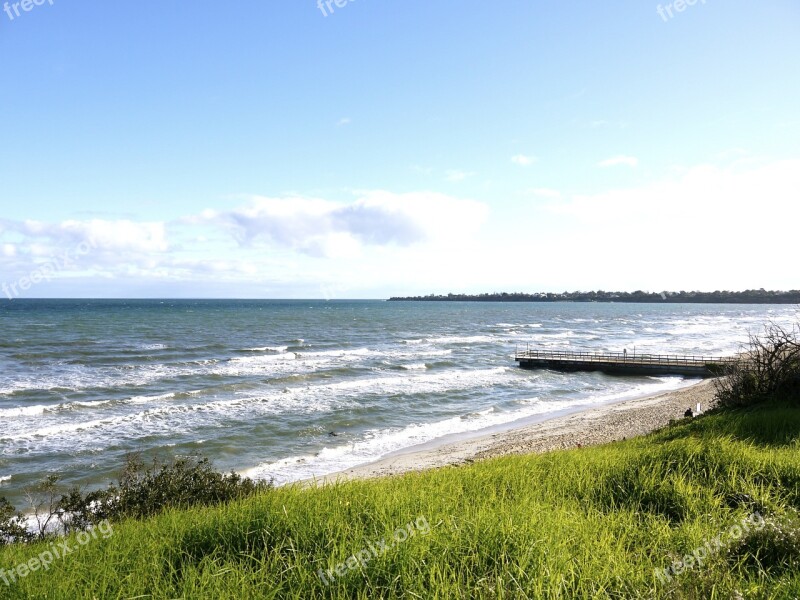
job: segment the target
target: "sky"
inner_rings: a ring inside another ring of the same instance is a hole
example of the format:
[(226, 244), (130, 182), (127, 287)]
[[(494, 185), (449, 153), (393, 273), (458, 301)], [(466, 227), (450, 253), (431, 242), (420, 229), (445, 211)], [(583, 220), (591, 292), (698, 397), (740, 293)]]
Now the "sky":
[(658, 2), (409, 0), (241, 0), (232, 3), (70, 0), (0, 1), (0, 297), (385, 298), (394, 295), (510, 291), (796, 289), (800, 186), (800, 4), (793, 0), (709, 0)]

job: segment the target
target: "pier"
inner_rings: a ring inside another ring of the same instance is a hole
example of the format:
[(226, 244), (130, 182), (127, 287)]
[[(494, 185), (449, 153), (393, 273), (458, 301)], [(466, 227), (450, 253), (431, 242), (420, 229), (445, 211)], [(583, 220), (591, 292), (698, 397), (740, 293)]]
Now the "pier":
[(628, 375), (678, 375), (705, 378), (721, 375), (727, 366), (738, 360), (734, 357), (719, 357), (622, 353), (600, 353), (532, 350), (528, 348), (522, 350), (518, 348), (515, 354), (515, 359), (523, 369), (545, 369), (568, 372), (583, 371), (599, 371), (611, 374)]

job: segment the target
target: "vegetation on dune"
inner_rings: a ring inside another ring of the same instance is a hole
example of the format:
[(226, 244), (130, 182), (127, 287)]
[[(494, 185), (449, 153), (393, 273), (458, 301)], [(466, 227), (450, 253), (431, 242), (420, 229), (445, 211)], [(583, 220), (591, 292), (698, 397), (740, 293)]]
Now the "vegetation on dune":
[(26, 526), (24, 517), (16, 511), (13, 505), (4, 497), (0, 499), (0, 546), (17, 541), (28, 541), (33, 538), (29, 533)]
[(86, 492), (75, 486), (63, 494), (57, 476), (52, 475), (26, 491), (36, 525), (36, 531), (27, 530), (24, 519), (5, 498), (0, 498), (0, 545), (49, 539), (57, 535), (88, 530), (104, 521), (117, 522), (127, 519), (139, 519), (153, 516), (171, 508), (184, 509), (196, 506), (212, 506), (243, 498), (269, 489), (272, 484), (265, 482), (254, 482), (233, 472), (226, 474), (215, 471), (209, 459), (199, 456), (184, 456), (165, 463), (155, 457), (148, 466), (140, 453), (128, 457), (118, 481), (103, 489)]
[(759, 336), (751, 335), (748, 350), (741, 355), (741, 360), (731, 365), (726, 369), (725, 376), (717, 380), (716, 385), (717, 397), (724, 406), (747, 406), (757, 404), (771, 398), (779, 397), (800, 404), (800, 328), (788, 330), (772, 322), (766, 326), (763, 334)]
[[(760, 407), (721, 412), (681, 423), (646, 437), (599, 447), (492, 460), (481, 463), (380, 480), (351, 482), (311, 489), (297, 487), (275, 488), (229, 504), (189, 510), (169, 509), (153, 518), (119, 522), (110, 538), (97, 541), (6, 588), (0, 581), (0, 597), (19, 598), (71, 597), (236, 598), (735, 598), (790, 598), (800, 595), (800, 557), (795, 543), (800, 535), (800, 415), (797, 410), (775, 402)], [(38, 555), (47, 543), (9, 546), (0, 552), (0, 565), (9, 569)], [(720, 536), (724, 545), (707, 554), (701, 567), (673, 568), (676, 563)], [(431, 528), (399, 543), (396, 530), (423, 517)], [(763, 518), (764, 526), (733, 538), (730, 528), (755, 514)], [(340, 576), (337, 568), (369, 548), (385, 548)]]
[[(5, 598), (541, 598), (800, 598), (800, 410), (782, 395), (797, 392), (788, 384), (778, 396), (759, 396), (760, 403), (721, 409), (680, 422), (647, 436), (602, 446), (526, 456), (510, 456), (467, 465), (378, 480), (345, 482), (317, 488), (289, 487), (251, 490), (233, 501), (200, 508), (193, 502), (166, 504), (131, 518), (119, 517), (109, 538), (97, 538), (66, 557), (5, 585), (0, 571), (0, 597)], [(11, 569), (47, 552), (48, 540), (0, 548), (0, 568)], [(165, 486), (158, 477), (135, 479)]]

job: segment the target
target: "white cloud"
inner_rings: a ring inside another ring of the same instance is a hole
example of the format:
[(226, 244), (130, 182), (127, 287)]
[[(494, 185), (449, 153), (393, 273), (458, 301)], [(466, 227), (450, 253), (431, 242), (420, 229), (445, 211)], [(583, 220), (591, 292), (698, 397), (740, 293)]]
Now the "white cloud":
[[(577, 275), (586, 271), (586, 278), (594, 276), (583, 267), (588, 252), (600, 258), (600, 269), (609, 281), (648, 280), (653, 287), (693, 287), (700, 289), (759, 287), (797, 287), (790, 275), (790, 260), (797, 252), (794, 230), (800, 219), (800, 206), (797, 201), (797, 192), (800, 188), (800, 159), (752, 168), (720, 168), (708, 164), (686, 169), (678, 176), (637, 188), (612, 190), (604, 193), (576, 196), (559, 203), (549, 205), (544, 209), (561, 217), (549, 243), (561, 243), (559, 268), (571, 270)], [(601, 262), (604, 254), (610, 257), (611, 263)]]
[[(29, 274), (36, 265), (91, 238), (99, 245), (50, 284), (40, 284), (35, 294), (89, 294), (202, 295), (268, 297), (337, 296), (362, 297), (411, 292), (510, 289), (740, 289), (746, 287), (797, 288), (791, 261), (796, 253), (796, 225), (800, 220), (800, 159), (766, 164), (736, 162), (723, 168), (712, 164), (675, 169), (662, 179), (641, 186), (579, 195), (544, 187), (525, 190), (525, 195), (544, 199), (500, 207), (499, 214), (512, 216), (483, 228), (489, 211), (484, 204), (452, 195), (429, 192), (358, 191), (349, 202), (302, 196), (246, 198), (232, 209), (207, 211), (177, 223), (103, 220), (0, 222), (0, 271), (8, 282)], [(518, 257), (526, 257), (537, 248), (558, 248), (547, 261), (538, 261), (535, 270), (520, 270)]]
[(87, 242), (101, 249), (146, 252), (157, 252), (166, 251), (168, 247), (164, 222), (136, 222), (128, 220), (111, 221), (95, 219), (87, 221), (69, 220), (58, 223), (50, 223), (39, 221), (7, 222), (8, 228), (28, 237), (46, 241), (55, 246), (72, 246)]
[(164, 265), (169, 263), (169, 245), (166, 238), (165, 224), (160, 222), (136, 222), (129, 220), (70, 220), (54, 223), (30, 220), (24, 221), (4, 220), (4, 231), (0, 233), (0, 270), (10, 284), (48, 265), (51, 277), (30, 291), (31, 295), (47, 294), (46, 288), (81, 279), (94, 285), (116, 278), (127, 281), (132, 274), (143, 273), (154, 279), (164, 279), (166, 271)]
[[(416, 272), (435, 282), (441, 254), (458, 258), (487, 217), (487, 206), (474, 201), (432, 192), (397, 194), (385, 191), (363, 191), (350, 203), (298, 196), (279, 198), (251, 197), (246, 204), (231, 210), (210, 210), (172, 223), (92, 220), (55, 222), (2, 220), (0, 235), (0, 270), (10, 283), (32, 272), (39, 265), (57, 258), (60, 266), (54, 280), (38, 285), (33, 295), (73, 295), (80, 289), (93, 296), (143, 294), (285, 296), (319, 294), (321, 285), (346, 285), (348, 289), (374, 289), (394, 282), (398, 272)], [(92, 245), (89, 253), (77, 252), (85, 241)], [(317, 257), (332, 258), (336, 261), (318, 262)]]
[(423, 243), (433, 243), (470, 234), (476, 230), (486, 217), (487, 210), (485, 206), (476, 202), (430, 192), (399, 194), (383, 191), (368, 191), (353, 203), (341, 203), (322, 199), (297, 197), (279, 198), (253, 197), (248, 205), (231, 211), (206, 211), (200, 216), (204, 222), (221, 226), (230, 232), (241, 245), (246, 247), (264, 242), (312, 256), (341, 258), (357, 256), (363, 246), (395, 246), (402, 247)]
[(623, 166), (636, 167), (638, 164), (638, 160), (636, 157), (621, 155), (617, 155), (619, 156), (612, 157), (599, 162), (598, 165), (600, 167), (605, 168), (617, 166)]
[(533, 164), (539, 160), (536, 156), (529, 155), (519, 154), (512, 157), (511, 160), (514, 164), (525, 167), (529, 166)]
[(352, 121), (350, 117), (343, 117), (338, 120), (337, 125), (338, 126), (344, 126), (349, 125), (353, 122)]

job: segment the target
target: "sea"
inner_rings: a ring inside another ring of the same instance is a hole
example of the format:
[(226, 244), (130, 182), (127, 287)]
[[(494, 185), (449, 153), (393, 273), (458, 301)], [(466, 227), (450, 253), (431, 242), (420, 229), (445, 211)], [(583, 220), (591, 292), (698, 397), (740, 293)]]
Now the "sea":
[(54, 473), (65, 486), (100, 487), (117, 477), (128, 453), (141, 452), (163, 458), (203, 454), (219, 469), (281, 484), (329, 474), (425, 444), (511, 428), (523, 423), (690, 385), (692, 381), (681, 377), (611, 376), (599, 373), (566, 373), (521, 370), (513, 360), (517, 348), (721, 355), (732, 355), (769, 321), (793, 324), (800, 314), (796, 306), (671, 304), (403, 302), (331, 300), (17, 300), (0, 302), (0, 494), (19, 507), (24, 504), (24, 489)]

